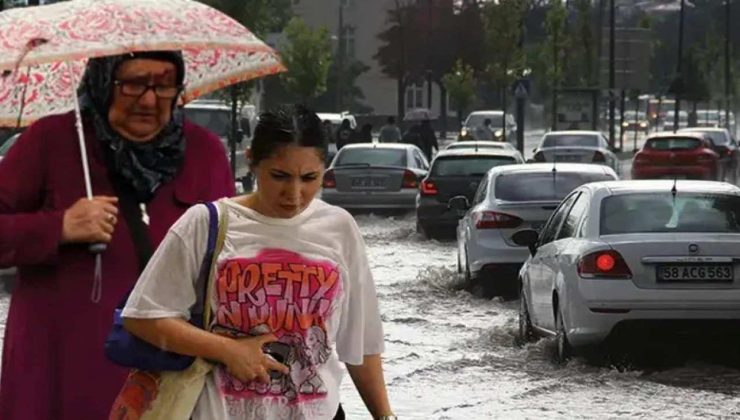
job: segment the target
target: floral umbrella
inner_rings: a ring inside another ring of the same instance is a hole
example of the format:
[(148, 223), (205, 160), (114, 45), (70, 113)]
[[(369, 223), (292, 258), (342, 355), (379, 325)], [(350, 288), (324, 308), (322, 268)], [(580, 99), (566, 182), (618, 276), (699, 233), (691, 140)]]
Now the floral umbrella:
[(0, 126), (26, 125), (44, 116), (74, 109), (75, 96), (73, 92), (83, 73), (87, 58), (138, 51), (176, 49), (183, 51), (186, 63), (186, 89), (182, 100), (187, 102), (207, 93), (238, 82), (284, 71), (277, 54), (242, 25), (224, 14), (199, 2), (188, 0), (74, 0), (50, 5), (10, 9), (0, 14)]
[[(0, 126), (25, 126), (46, 115), (75, 110), (87, 198), (93, 197), (81, 118), (76, 92), (88, 58), (151, 50), (182, 50), (186, 67), (184, 103), (217, 89), (242, 81), (280, 72), (285, 70), (274, 50), (254, 36), (249, 30), (221, 12), (193, 0), (73, 0), (50, 5), (11, 9), (0, 13)], [(100, 299), (100, 254), (106, 247), (97, 243), (90, 250), (98, 254), (92, 300)]]

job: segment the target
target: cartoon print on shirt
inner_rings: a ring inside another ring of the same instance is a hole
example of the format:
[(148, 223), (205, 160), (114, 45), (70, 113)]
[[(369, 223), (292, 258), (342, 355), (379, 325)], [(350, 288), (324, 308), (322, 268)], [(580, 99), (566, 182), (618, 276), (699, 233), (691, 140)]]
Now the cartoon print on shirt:
[(222, 392), (232, 400), (255, 398), (278, 398), (292, 404), (307, 402), (326, 397), (327, 388), (319, 373), (319, 368), (328, 361), (332, 351), (328, 338), (326, 323), (338, 305), (342, 290), (338, 267), (333, 262), (310, 260), (288, 250), (264, 250), (252, 259), (233, 259), (226, 261), (220, 266), (216, 282), (215, 322), (221, 326), (240, 331), (247, 331), (251, 335), (259, 335), (271, 332), (277, 336), (279, 342), (290, 346), (283, 363), (290, 367), (290, 374), (273, 377), (268, 385), (255, 381), (242, 383), (228, 374), (225, 369), (218, 369), (217, 382)]

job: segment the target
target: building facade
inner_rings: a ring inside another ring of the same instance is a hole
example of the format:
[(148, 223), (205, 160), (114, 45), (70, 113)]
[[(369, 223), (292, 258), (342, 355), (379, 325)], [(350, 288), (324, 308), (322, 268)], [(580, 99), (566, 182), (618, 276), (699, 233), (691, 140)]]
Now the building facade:
[[(338, 47), (339, 35), (340, 7), (342, 11), (341, 19), (345, 30), (345, 49), (347, 56), (366, 64), (370, 69), (358, 78), (357, 85), (362, 90), (365, 97), (364, 103), (373, 109), (374, 115), (397, 115), (397, 82), (383, 73), (378, 62), (374, 57), (383, 42), (377, 36), (389, 27), (387, 21), (389, 12), (396, 7), (396, 0), (294, 0), (294, 13), (311, 27), (325, 27), (331, 32), (335, 51)], [(406, 92), (406, 108), (427, 107), (427, 87), (423, 82), (408, 88)], [(439, 116), (440, 112), (440, 94), (438, 86), (434, 85), (432, 92), (432, 108)]]

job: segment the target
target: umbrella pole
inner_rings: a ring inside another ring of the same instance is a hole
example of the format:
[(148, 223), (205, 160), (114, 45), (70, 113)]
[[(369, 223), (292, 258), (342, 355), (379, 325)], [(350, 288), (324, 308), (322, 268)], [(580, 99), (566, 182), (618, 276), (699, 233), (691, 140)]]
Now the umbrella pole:
[[(85, 138), (79, 101), (74, 83), (72, 83), (75, 117), (75, 124), (77, 132), (83, 169), (86, 194), (87, 200), (92, 200), (93, 196), (88, 158)], [(102, 296), (102, 254), (107, 248), (107, 244), (103, 243), (94, 243), (89, 246), (89, 251), (95, 255), (96, 260), (93, 284), (90, 298), (92, 302), (99, 303)], [(71, 75), (71, 79), (74, 80), (74, 74), (71, 63), (67, 63)]]

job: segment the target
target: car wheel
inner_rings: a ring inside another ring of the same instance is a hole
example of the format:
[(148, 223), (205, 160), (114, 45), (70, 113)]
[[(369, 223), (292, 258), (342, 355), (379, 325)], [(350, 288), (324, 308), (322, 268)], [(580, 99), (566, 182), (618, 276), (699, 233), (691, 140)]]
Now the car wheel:
[(416, 232), (426, 239), (434, 239), (433, 235), (429, 227), (425, 226), (424, 224), (417, 220), (416, 225)]
[(535, 342), (537, 339), (537, 335), (533, 328), (528, 310), (526, 297), (524, 292), (522, 289), (521, 294), (519, 312), (519, 322), (517, 338), (517, 343), (520, 347), (528, 343)]
[(558, 364), (565, 364), (572, 357), (573, 353), (572, 348), (568, 340), (563, 319), (562, 312), (559, 307), (558, 309), (555, 322), (556, 322), (556, 350), (555, 359)]

